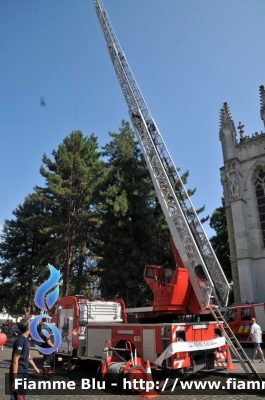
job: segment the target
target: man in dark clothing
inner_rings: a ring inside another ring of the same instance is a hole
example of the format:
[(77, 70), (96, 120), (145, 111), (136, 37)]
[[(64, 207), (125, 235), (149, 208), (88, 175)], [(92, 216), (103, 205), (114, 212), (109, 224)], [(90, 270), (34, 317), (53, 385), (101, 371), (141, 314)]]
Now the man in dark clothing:
[(18, 389), (15, 389), (15, 379), (22, 378), (22, 382), (24, 382), (24, 378), (28, 379), (28, 374), (29, 362), (37, 374), (41, 373), (33, 361), (29, 354), (29, 342), (28, 338), (29, 332), (29, 320), (23, 319), (19, 322), (18, 327), (21, 333), (14, 342), (13, 347), (12, 358), (10, 370), (11, 400), (26, 400), (26, 390), (23, 385), (19, 385)]
[[(48, 322), (46, 318), (43, 318), (43, 321), (41, 325), (41, 330), (40, 334), (41, 338), (46, 342), (43, 346), (45, 348), (49, 348), (53, 346), (54, 342), (54, 337), (52, 329), (47, 325), (47, 321)], [(53, 353), (46, 355), (45, 353), (43, 356), (43, 371), (47, 371), (50, 373), (54, 372), (52, 369), (53, 361), (54, 357), (54, 353)]]

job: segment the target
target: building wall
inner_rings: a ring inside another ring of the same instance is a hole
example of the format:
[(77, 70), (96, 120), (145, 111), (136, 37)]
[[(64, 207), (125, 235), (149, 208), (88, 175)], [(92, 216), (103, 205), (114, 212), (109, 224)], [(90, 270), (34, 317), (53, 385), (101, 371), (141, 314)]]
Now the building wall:
[[(265, 302), (265, 256), (264, 239), (262, 235), (259, 211), (257, 201), (254, 183), (255, 175), (263, 168), (265, 172), (265, 132), (255, 133), (250, 137), (244, 135), (243, 126), (240, 122), (240, 137), (237, 141), (237, 133), (227, 104), (225, 102), (221, 112), (220, 138), (222, 146), (224, 164), (221, 170), (221, 182), (223, 186), (223, 190), (225, 202), (231, 258), (231, 263), (234, 287), (235, 302)], [(265, 122), (264, 113), (265, 97), (264, 88), (261, 86), (261, 117)]]

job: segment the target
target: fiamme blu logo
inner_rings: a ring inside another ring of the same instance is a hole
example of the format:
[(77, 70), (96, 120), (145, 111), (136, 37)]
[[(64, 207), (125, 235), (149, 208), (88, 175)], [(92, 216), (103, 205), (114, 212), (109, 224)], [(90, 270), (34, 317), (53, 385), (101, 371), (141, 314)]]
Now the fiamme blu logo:
[[(50, 271), (50, 275), (49, 279), (45, 282), (37, 289), (34, 300), (37, 307), (44, 311), (48, 311), (55, 303), (59, 296), (59, 282), (60, 275), (59, 271), (55, 269), (52, 265), (48, 264)], [(57, 327), (56, 327), (50, 323), (46, 323), (52, 331), (52, 333), (54, 336), (54, 345), (49, 348), (43, 348), (37, 345), (34, 346), (43, 354), (47, 355), (52, 353), (58, 349), (61, 343), (61, 334)], [(31, 320), (30, 327), (30, 334), (34, 340), (41, 343), (45, 342), (39, 335), (37, 328), (40, 319), (47, 318), (51, 317), (47, 314), (42, 314), (35, 317)], [(43, 329), (42, 332), (48, 339), (50, 335), (47, 330)], [(55, 285), (57, 286), (53, 291), (49, 292)], [(46, 295), (46, 297), (46, 306), (44, 300)]]

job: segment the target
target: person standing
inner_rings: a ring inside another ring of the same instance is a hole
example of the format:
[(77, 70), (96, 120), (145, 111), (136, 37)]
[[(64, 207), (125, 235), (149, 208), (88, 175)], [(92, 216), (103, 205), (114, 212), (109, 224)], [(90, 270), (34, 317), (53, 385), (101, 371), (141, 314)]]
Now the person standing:
[(36, 366), (33, 360), (29, 354), (29, 341), (28, 337), (29, 333), (29, 319), (23, 319), (19, 322), (18, 327), (21, 333), (14, 342), (13, 347), (12, 357), (9, 376), (11, 389), (11, 400), (26, 400), (26, 389), (21, 384), (18, 389), (15, 389), (15, 378), (21, 378), (24, 383), (24, 378), (28, 379), (28, 373), (29, 363), (37, 374), (41, 374), (39, 370)]
[(260, 353), (262, 360), (261, 358), (260, 363), (264, 363), (265, 361), (263, 352), (261, 348), (262, 338), (262, 331), (260, 327), (256, 322), (256, 320), (255, 318), (251, 318), (251, 323), (250, 332), (249, 336), (247, 340), (253, 339), (252, 340), (252, 341), (254, 345), (254, 349), (252, 359), (252, 361), (253, 363), (258, 352)]

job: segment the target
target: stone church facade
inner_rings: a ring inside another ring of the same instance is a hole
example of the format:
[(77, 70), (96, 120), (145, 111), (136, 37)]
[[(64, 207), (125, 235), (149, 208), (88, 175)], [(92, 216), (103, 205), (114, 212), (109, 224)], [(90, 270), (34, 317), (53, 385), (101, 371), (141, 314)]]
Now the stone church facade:
[[(245, 136), (243, 124), (239, 123), (239, 140), (237, 140), (237, 133), (227, 103), (224, 103), (220, 113), (220, 131), (219, 135), (222, 147), (224, 165), (221, 169), (221, 182), (223, 186), (227, 221), (232, 271), (235, 298), (235, 302), (265, 302), (265, 132), (256, 132), (251, 136)], [(265, 89), (261, 85), (260, 90), (261, 105), (260, 114), (265, 126)]]

